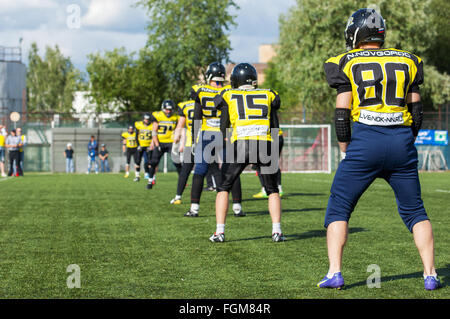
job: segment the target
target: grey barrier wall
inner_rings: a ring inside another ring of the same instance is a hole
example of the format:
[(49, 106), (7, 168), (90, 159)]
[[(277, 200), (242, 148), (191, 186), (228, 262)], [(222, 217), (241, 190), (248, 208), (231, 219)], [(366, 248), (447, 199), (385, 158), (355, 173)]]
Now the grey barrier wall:
[[(85, 128), (53, 128), (52, 133), (51, 154), (52, 172), (65, 172), (66, 167), (66, 163), (64, 155), (64, 151), (68, 143), (71, 143), (74, 150), (74, 167), (76, 173), (83, 173), (87, 172), (88, 164), (88, 151), (87, 146), (91, 136), (95, 136), (99, 146), (99, 152), (101, 144), (105, 144), (109, 154), (109, 167), (111, 172), (117, 173), (124, 169), (126, 160), (122, 150), (122, 141), (121, 134), (127, 129), (115, 128), (105, 128), (99, 129), (95, 128), (91, 129)], [(100, 158), (97, 158), (100, 172)], [(94, 168), (90, 170), (93, 172)]]

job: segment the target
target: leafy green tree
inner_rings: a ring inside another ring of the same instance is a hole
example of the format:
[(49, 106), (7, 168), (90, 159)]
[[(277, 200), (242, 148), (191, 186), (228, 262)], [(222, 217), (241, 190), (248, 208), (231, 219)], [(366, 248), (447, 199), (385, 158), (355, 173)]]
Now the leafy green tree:
[[(436, 67), (439, 72), (450, 74), (450, 54), (447, 53), (450, 52), (450, 25), (448, 19), (448, 13), (450, 10), (450, 2), (446, 0), (432, 0), (430, 5), (428, 14), (430, 15), (430, 27), (431, 27), (438, 31), (433, 41), (430, 41), (430, 46), (427, 51), (427, 55), (430, 59), (430, 62)], [(426, 30), (424, 34), (428, 33)]]
[[(369, 6), (366, 1), (355, 1), (345, 0), (325, 3), (319, 0), (297, 0), (297, 4), (287, 14), (280, 17), (280, 38), (276, 56), (268, 71), (276, 74), (268, 79), (276, 79), (275, 84), (280, 83), (291, 100), (293, 109), (303, 105), (307, 110), (316, 112), (317, 120), (331, 119), (336, 93), (328, 87), (323, 70), (323, 63), (330, 57), (345, 52), (344, 30), (348, 18), (355, 10)], [(430, 12), (433, 7), (433, 1), (427, 0), (412, 0), (407, 2), (400, 0), (379, 0), (372, 2), (375, 9), (379, 10), (386, 21), (386, 42), (384, 47), (393, 47), (410, 51), (418, 55), (424, 59), (425, 71), (425, 82), (422, 92), (429, 108), (449, 99), (449, 75), (441, 72), (432, 65), (433, 61), (428, 56), (432, 44), (442, 31), (432, 24)]]
[(90, 83), (89, 94), (97, 106), (96, 112), (114, 112), (118, 111), (123, 112), (148, 111), (156, 109), (160, 105), (161, 95), (165, 87), (165, 82), (159, 67), (155, 63), (154, 59), (148, 50), (142, 49), (136, 59), (135, 52), (128, 54), (124, 47), (105, 52), (104, 54), (97, 53), (88, 55), (88, 63), (86, 68), (89, 75)]
[(187, 98), (190, 87), (198, 81), (202, 74), (204, 75), (206, 68), (211, 62), (218, 61), (228, 62), (231, 48), (227, 32), (233, 24), (234, 16), (229, 13), (230, 8), (238, 8), (233, 0), (180, 0), (176, 1), (156, 0), (142, 0), (137, 3), (146, 10), (149, 16), (147, 48), (152, 52), (153, 56), (164, 72), (167, 83), (164, 94), (164, 98), (170, 98), (178, 102)]
[(72, 103), (74, 99), (74, 93), (83, 86), (83, 78), (81, 72), (74, 67), (69, 57), (65, 57), (61, 52), (58, 46), (53, 47), (47, 47), (43, 58), (39, 55), (39, 51), (36, 43), (32, 43), (28, 58), (29, 60), (27, 72), (28, 104), (28, 111), (33, 112), (66, 113), (72, 111)]

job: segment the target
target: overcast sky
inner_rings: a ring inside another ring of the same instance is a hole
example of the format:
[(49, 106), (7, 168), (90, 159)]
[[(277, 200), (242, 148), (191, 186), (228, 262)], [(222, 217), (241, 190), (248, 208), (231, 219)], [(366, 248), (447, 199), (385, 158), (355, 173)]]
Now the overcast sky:
[[(87, 54), (123, 46), (130, 52), (138, 50), (144, 46), (147, 38), (145, 27), (148, 20), (142, 9), (131, 7), (137, 0), (0, 0), (0, 46), (19, 46), (19, 38), (23, 38), (24, 61), (26, 64), (29, 47), (33, 41), (37, 43), (42, 54), (46, 45), (53, 46), (57, 44), (65, 55), (70, 56), (74, 64), (84, 71), (87, 60)], [(231, 31), (230, 38), (232, 47), (231, 58), (234, 61), (258, 62), (258, 45), (277, 42), (278, 36), (278, 18), (281, 13), (286, 13), (291, 6), (295, 4), (295, 0), (235, 0), (241, 9), (236, 12), (238, 26)]]

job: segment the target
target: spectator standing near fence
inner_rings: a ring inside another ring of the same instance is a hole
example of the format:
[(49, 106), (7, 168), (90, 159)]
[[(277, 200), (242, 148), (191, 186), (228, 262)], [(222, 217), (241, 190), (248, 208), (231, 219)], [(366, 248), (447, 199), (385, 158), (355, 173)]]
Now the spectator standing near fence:
[(99, 157), (101, 162), (101, 172), (109, 172), (109, 165), (108, 161), (109, 153), (107, 149), (105, 144), (101, 144), (101, 149), (99, 153)]
[(87, 174), (89, 174), (91, 170), (92, 164), (93, 162), (94, 164), (95, 173), (98, 174), (98, 163), (96, 158), (98, 155), (98, 143), (95, 139), (95, 136), (91, 136), (90, 140), (88, 144), (88, 165)]
[(74, 151), (71, 143), (68, 143), (66, 148), (63, 154), (64, 154), (66, 161), (66, 173), (74, 173), (74, 166), (73, 157)]
[(2, 125), (0, 125), (0, 165), (1, 177), (5, 177), (7, 176), (5, 173), (5, 160), (6, 152), (5, 143), (7, 135), (7, 133), (5, 127)]
[(16, 135), (16, 130), (12, 130), (10, 135), (7, 138), (5, 143), (6, 148), (8, 148), (9, 152), (9, 157), (10, 167), (9, 171), (8, 176), (13, 176), (14, 171), (16, 171), (16, 176), (22, 176), (22, 172), (21, 168), (19, 164), (20, 159), (19, 154), (20, 145), (21, 141), (19, 136)]
[(21, 128), (17, 128), (16, 130), (16, 134), (19, 138), (20, 136), (21, 145), (19, 149), (19, 165), (21, 169), (22, 174), (23, 176), (24, 166), (24, 149), (27, 144), (27, 138), (25, 134), (24, 135)]

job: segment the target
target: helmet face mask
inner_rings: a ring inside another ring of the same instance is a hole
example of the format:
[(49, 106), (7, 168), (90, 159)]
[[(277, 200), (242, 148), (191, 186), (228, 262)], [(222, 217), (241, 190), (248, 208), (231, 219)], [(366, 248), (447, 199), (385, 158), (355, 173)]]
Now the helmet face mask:
[(255, 88), (257, 87), (257, 72), (255, 68), (251, 64), (247, 63), (240, 63), (233, 68), (230, 79), (232, 88), (239, 88), (240, 86), (249, 85)]
[(345, 35), (346, 47), (348, 51), (356, 48), (361, 43), (375, 42), (383, 45), (385, 38), (385, 25), (384, 20), (380, 14), (373, 9), (360, 9), (353, 13), (348, 19), (346, 28), (344, 33)]
[(223, 64), (219, 62), (212, 62), (208, 67), (205, 74), (207, 83), (211, 82), (209, 81), (224, 82), (225, 80), (225, 76), (226, 72), (225, 68)]

